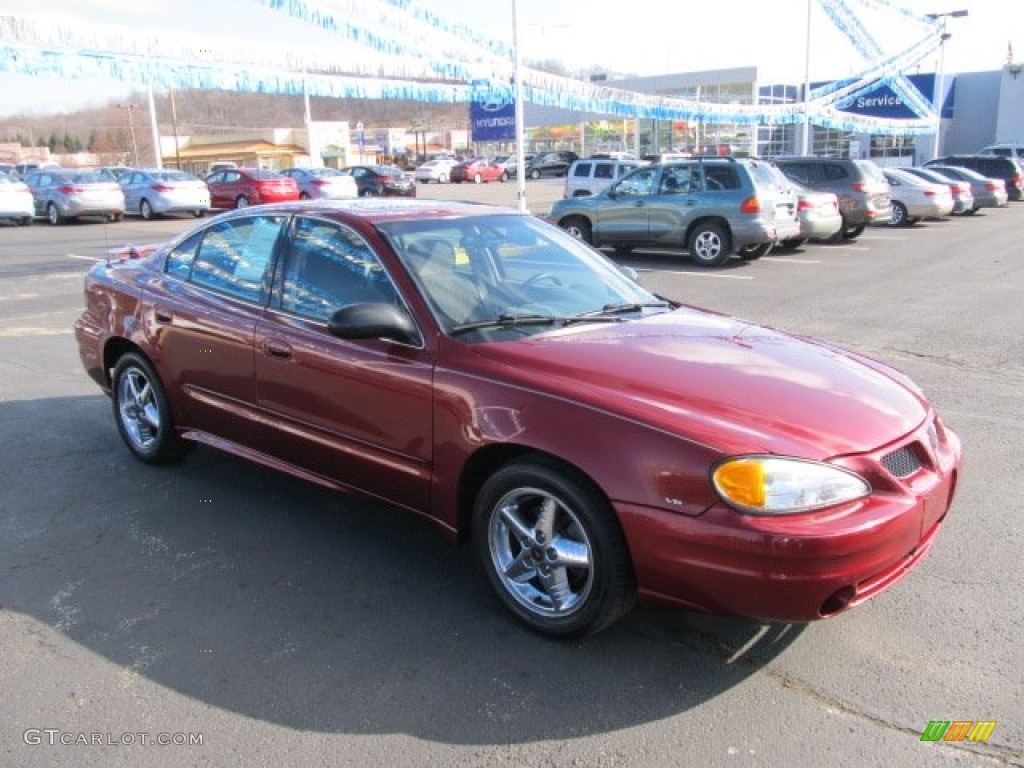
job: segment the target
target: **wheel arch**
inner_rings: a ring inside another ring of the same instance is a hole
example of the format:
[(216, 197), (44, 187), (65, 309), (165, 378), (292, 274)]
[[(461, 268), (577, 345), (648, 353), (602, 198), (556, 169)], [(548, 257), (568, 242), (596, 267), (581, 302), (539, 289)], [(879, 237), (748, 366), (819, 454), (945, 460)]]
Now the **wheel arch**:
[(721, 227), (728, 239), (728, 251), (734, 251), (733, 234), (727, 218), (717, 215), (704, 215), (696, 219), (690, 223), (685, 232), (683, 244), (684, 246), (689, 243), (693, 231), (700, 226), (711, 224)]
[(112, 373), (118, 362), (126, 353), (133, 352), (139, 355), (155, 368), (154, 363), (141, 347), (128, 339), (119, 336), (108, 339), (104, 345), (102, 354), (103, 376), (107, 390), (112, 389)]
[[(586, 484), (602, 497), (611, 509), (611, 500), (602, 488), (581, 468), (549, 452), (525, 445), (504, 443), (483, 446), (472, 454), (466, 462), (459, 477), (457, 499), (457, 523), (456, 540), (461, 545), (469, 543), (473, 537), (473, 514), (475, 501), (485, 482), (502, 467), (512, 462), (527, 460), (571, 475), (578, 481)], [(615, 522), (621, 528), (621, 524), (616, 518)]]

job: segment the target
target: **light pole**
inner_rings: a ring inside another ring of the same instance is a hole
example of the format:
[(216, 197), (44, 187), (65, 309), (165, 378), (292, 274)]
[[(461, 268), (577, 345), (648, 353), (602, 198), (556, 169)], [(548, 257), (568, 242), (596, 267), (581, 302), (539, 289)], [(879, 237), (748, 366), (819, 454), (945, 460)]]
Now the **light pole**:
[(946, 31), (946, 18), (962, 18), (968, 16), (968, 10), (962, 9), (948, 12), (925, 14), (928, 18), (941, 21), (939, 55), (938, 68), (933, 89), (933, 104), (936, 111), (936, 125), (931, 154), (933, 159), (940, 155), (940, 146), (944, 93), (943, 86), (944, 50), (945, 42), (950, 39), (952, 35)]
[(132, 151), (132, 166), (134, 167), (138, 166), (138, 152), (132, 111), (136, 108), (136, 105), (130, 103), (128, 104), (119, 104), (118, 106), (127, 110), (131, 141)]

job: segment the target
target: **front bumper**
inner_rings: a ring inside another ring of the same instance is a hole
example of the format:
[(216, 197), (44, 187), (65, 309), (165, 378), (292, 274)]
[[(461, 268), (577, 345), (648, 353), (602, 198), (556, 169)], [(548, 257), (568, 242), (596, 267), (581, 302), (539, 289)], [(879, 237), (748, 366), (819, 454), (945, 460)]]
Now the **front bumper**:
[(644, 598), (712, 612), (776, 621), (807, 621), (829, 617), (861, 603), (894, 584), (922, 560), (937, 536), (953, 498), (962, 461), (961, 445), (956, 435), (942, 427), (939, 449), (934, 450), (924, 427), (904, 443), (922, 455), (922, 468), (900, 481), (879, 467), (876, 479), (869, 468), (895, 447), (838, 462), (870, 478), (874, 492), (864, 500), (833, 509), (799, 515), (770, 517), (743, 515), (722, 504), (695, 516), (627, 504), (615, 504), (631, 551), (640, 594)]

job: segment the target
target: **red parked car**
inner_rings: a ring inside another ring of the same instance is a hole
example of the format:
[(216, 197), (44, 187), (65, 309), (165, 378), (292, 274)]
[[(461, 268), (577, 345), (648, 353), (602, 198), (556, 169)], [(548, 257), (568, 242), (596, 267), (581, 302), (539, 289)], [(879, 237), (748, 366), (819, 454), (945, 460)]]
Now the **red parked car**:
[(295, 180), (274, 171), (255, 168), (234, 168), (217, 171), (208, 175), (205, 181), (210, 190), (211, 208), (242, 208), (253, 205), (298, 200), (300, 196), (299, 187)]
[(246, 209), (222, 215), (159, 247), (126, 250), (116, 262), (95, 265), (85, 278), (86, 305), (74, 328), (87, 375), (112, 397), (114, 421), (129, 450), (144, 463), (178, 461), (189, 444), (202, 443), (341, 491), (357, 492), (422, 515), (456, 541), (473, 541), (496, 595), (519, 620), (542, 633), (570, 635), (597, 631), (625, 613), (637, 596), (693, 608), (769, 619), (802, 621), (832, 616), (863, 602), (903, 577), (927, 553), (948, 513), (961, 471), (961, 443), (907, 376), (859, 354), (657, 297), (597, 251), (535, 216), (468, 203), (368, 199)]
[(466, 182), (478, 183), (495, 181), (506, 182), (510, 175), (505, 167), (485, 158), (477, 158), (454, 165), (449, 174), (450, 181), (455, 183)]

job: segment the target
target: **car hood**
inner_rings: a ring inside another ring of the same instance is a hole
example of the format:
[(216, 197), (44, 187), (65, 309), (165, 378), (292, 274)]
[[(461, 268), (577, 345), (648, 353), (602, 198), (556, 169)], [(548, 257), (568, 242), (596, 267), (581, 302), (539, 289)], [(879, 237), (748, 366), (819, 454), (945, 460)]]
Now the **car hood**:
[(808, 340), (717, 314), (684, 308), (642, 319), (607, 325), (574, 326), (515, 342), (475, 345), (476, 353), (509, 366), (522, 384), (665, 430), (725, 452), (766, 452), (820, 459), (878, 449), (917, 428), (928, 415), (929, 406), (905, 376), (885, 365), (823, 343)]

